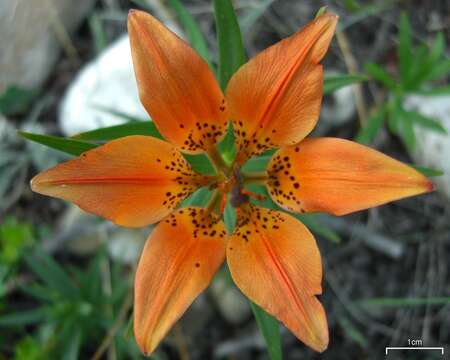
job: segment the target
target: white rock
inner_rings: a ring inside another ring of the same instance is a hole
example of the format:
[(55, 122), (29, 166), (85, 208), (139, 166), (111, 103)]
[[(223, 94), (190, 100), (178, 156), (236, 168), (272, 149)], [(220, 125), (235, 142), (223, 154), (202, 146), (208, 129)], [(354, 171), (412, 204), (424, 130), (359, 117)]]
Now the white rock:
[(139, 100), (137, 85), (135, 80), (128, 35), (123, 35), (106, 49), (101, 55), (83, 68), (69, 88), (64, 98), (60, 109), (59, 120), (60, 126), (64, 134), (68, 136), (81, 132), (103, 127), (115, 125), (125, 122), (126, 120), (98, 109), (98, 106), (144, 119), (148, 119), (148, 115)]
[[(414, 130), (417, 138), (417, 144), (415, 152), (412, 155), (416, 163), (423, 166), (438, 169), (444, 172), (444, 175), (432, 179), (439, 191), (444, 194), (450, 199), (450, 136), (441, 134), (416, 125)], [(450, 96), (444, 96), (428, 97), (415, 95), (408, 97), (405, 101), (404, 105), (407, 110), (414, 110), (439, 121), (447, 130), (450, 135)]]
[[(127, 121), (122, 118), (99, 109), (101, 107), (145, 120), (150, 118), (139, 100), (137, 85), (135, 78), (128, 35), (124, 34), (102, 52), (99, 56), (84, 67), (70, 86), (62, 102), (59, 114), (59, 123), (63, 133), (68, 136), (102, 127), (117, 125)], [(166, 26), (183, 38), (183, 34), (178, 25), (168, 18), (162, 11), (164, 7), (152, 2), (156, 16), (163, 21)]]
[(93, 6), (95, 1), (91, 0), (0, 0), (0, 94), (9, 85), (16, 85), (28, 88), (39, 87), (53, 69), (54, 64), (60, 54), (60, 42), (55, 30), (62, 28), (69, 33), (78, 26)]

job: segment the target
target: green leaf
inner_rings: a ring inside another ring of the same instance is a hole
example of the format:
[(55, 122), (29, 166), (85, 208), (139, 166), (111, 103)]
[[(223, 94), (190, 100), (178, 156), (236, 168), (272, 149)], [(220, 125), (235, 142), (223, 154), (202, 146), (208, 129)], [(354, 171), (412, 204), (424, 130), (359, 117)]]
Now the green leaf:
[(356, 136), (355, 140), (360, 143), (365, 144), (370, 144), (374, 139), (383, 125), (385, 118), (385, 110), (384, 105), (374, 111), (369, 118), (365, 127), (361, 128)]
[(34, 255), (25, 256), (26, 263), (36, 275), (40, 277), (51, 289), (56, 291), (64, 297), (70, 299), (77, 299), (80, 295), (79, 289), (74, 285), (69, 275), (63, 270), (61, 266), (54, 261), (50, 256), (41, 251), (37, 251)]
[(430, 168), (412, 164), (409, 165), (412, 167), (422, 174), (427, 177), (435, 177), (444, 175), (444, 172), (441, 170)]
[(62, 360), (75, 360), (79, 359), (79, 352), (81, 347), (82, 335), (81, 329), (76, 329), (73, 331), (71, 331), (69, 341), (66, 342), (64, 347)]
[(31, 324), (35, 324), (40, 322), (47, 318), (49, 314), (47, 308), (41, 306), (40, 308), (12, 313), (6, 315), (0, 316), (0, 327), (7, 327), (11, 326), (14, 327), (27, 325)]
[(324, 80), (323, 92), (325, 96), (326, 95), (331, 93), (343, 87), (350, 85), (354, 83), (360, 82), (368, 80), (367, 76), (362, 74), (347, 74), (345, 75), (336, 75), (326, 76)]
[(450, 59), (444, 59), (437, 63), (433, 68), (426, 80), (433, 80), (440, 79), (444, 77), (448, 74), (450, 73)]
[(133, 135), (142, 135), (155, 137), (160, 139), (164, 139), (152, 121), (132, 121), (124, 124), (101, 128), (90, 131), (77, 134), (71, 138), (79, 140), (96, 141), (107, 141), (112, 140), (123, 137)]
[(21, 114), (27, 111), (30, 106), (32, 102), (36, 97), (38, 93), (36, 91), (25, 89), (15, 86), (9, 86), (0, 96), (0, 113), (8, 116)]
[(18, 222), (17, 219), (11, 216), (7, 216), (0, 225), (0, 262), (4, 264), (12, 264), (18, 260), (25, 247), (32, 245), (34, 240), (31, 224)]
[(190, 164), (192, 166), (193, 170), (199, 173), (209, 175), (214, 175), (215, 173), (214, 167), (212, 165), (208, 157), (204, 154), (193, 155), (187, 154), (182, 154), (185, 158)]
[(193, 16), (189, 13), (180, 0), (168, 0), (169, 4), (176, 13), (179, 20), (187, 34), (189, 41), (192, 46), (198, 53), (208, 64), (212, 70), (214, 70), (211, 63), (211, 59), (208, 48), (207, 43)]
[(376, 80), (382, 83), (387, 87), (392, 90), (396, 88), (396, 86), (397, 86), (395, 81), (388, 72), (386, 72), (383, 68), (376, 64), (372, 63), (369, 63), (365, 65), (365, 69), (368, 74)]
[(231, 77), (245, 61), (246, 57), (243, 45), (241, 33), (232, 4), (230, 0), (214, 0), (214, 11), (216, 24), (218, 45), (219, 47), (219, 82), (223, 91), (226, 87)]
[(54, 149), (63, 152), (73, 155), (77, 156), (81, 154), (86, 151), (90, 150), (98, 146), (95, 144), (77, 140), (48, 135), (35, 134), (26, 132), (19, 131), (18, 134), (27, 139)]
[(182, 207), (196, 206), (205, 207), (207, 204), (211, 196), (211, 192), (208, 188), (204, 187), (199, 189), (195, 192), (189, 197), (185, 200), (183, 202), (181, 206)]
[(400, 99), (397, 97), (393, 97), (389, 102), (387, 106), (388, 125), (391, 132), (398, 135), (400, 132), (399, 127), (400, 121), (401, 123), (402, 112)]
[(414, 131), (413, 124), (412, 120), (406, 117), (402, 117), (401, 122), (399, 128), (400, 132), (399, 134), (403, 140), (403, 141), (410, 152), (414, 152), (416, 145), (416, 137)]
[(413, 58), (412, 55), (411, 32), (409, 21), (407, 15), (404, 13), (402, 13), (400, 18), (399, 33), (399, 38), (398, 53), (400, 72), (401, 83), (406, 85), (411, 70), (411, 66)]
[(417, 91), (417, 89), (420, 89), (423, 84), (430, 75), (436, 65), (432, 60), (429, 54), (429, 50), (426, 46), (422, 45), (417, 48), (413, 55), (414, 61), (411, 65), (410, 68), (408, 80), (402, 83), (402, 89), (410, 91)]
[(447, 134), (447, 132), (446, 128), (442, 126), (440, 122), (434, 119), (424, 115), (416, 111), (404, 111), (404, 116), (409, 118), (412, 122), (421, 126), (429, 129), (443, 134)]
[(445, 47), (445, 38), (443, 33), (439, 32), (436, 36), (432, 47), (430, 53), (430, 58), (434, 61), (436, 61), (441, 58), (441, 57), (444, 53)]
[(252, 157), (252, 158), (247, 161), (242, 168), (243, 173), (244, 172), (260, 172), (265, 171), (269, 162), (273, 155), (274, 151), (269, 151), (261, 155)]
[(280, 333), (279, 324), (277, 320), (273, 317), (267, 313), (261, 308), (257, 305), (250, 301), (251, 308), (255, 317), (259, 328), (266, 342), (268, 350), (271, 360), (282, 360), (281, 338)]
[(45, 360), (49, 358), (49, 357), (46, 351), (43, 347), (41, 343), (34, 339), (30, 336), (26, 336), (28, 337), (23, 338), (15, 344), (14, 355), (14, 360)]

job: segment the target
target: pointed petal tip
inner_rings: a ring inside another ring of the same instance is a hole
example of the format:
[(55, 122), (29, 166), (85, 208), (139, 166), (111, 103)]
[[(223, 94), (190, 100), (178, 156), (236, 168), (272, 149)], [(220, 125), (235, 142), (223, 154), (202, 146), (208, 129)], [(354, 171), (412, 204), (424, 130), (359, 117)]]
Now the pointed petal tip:
[(320, 334), (319, 335), (317, 338), (317, 342), (311, 346), (316, 351), (320, 353), (322, 353), (326, 350), (327, 350), (329, 343), (329, 341), (328, 328), (327, 331)]
[(41, 188), (42, 182), (42, 174), (44, 173), (40, 173), (36, 175), (30, 180), (30, 187), (32, 191), (37, 193), (41, 193), (42, 186)]

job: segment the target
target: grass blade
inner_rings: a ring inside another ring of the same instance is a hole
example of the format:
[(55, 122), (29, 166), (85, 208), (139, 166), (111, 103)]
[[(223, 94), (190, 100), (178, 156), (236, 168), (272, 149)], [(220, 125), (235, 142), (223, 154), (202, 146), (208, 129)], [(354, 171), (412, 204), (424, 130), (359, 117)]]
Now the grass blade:
[(323, 90), (324, 95), (329, 94), (343, 87), (350, 85), (354, 83), (368, 80), (367, 75), (357, 74), (348, 74), (344, 75), (337, 75), (329, 76), (325, 77), (324, 81)]
[(445, 127), (438, 121), (434, 119), (415, 111), (405, 111), (404, 116), (409, 118), (412, 122), (422, 127), (427, 128), (436, 132), (446, 135), (447, 131)]
[(281, 337), (280, 338), (279, 324), (277, 320), (268, 314), (261, 308), (257, 305), (252, 302), (250, 302), (251, 307), (259, 328), (266, 342), (268, 350), (271, 360), (282, 360)]
[(368, 74), (376, 80), (382, 83), (387, 87), (390, 89), (395, 89), (396, 85), (395, 81), (388, 72), (378, 65), (374, 63), (369, 63), (365, 65), (365, 69)]
[(26, 311), (22, 311), (1, 316), (0, 319), (0, 327), (6, 327), (10, 326), (14, 327), (23, 326), (31, 324), (36, 324), (41, 322), (48, 317), (49, 313), (46, 307), (42, 307)]
[(426, 167), (421, 166), (412, 164), (409, 165), (412, 167), (422, 174), (427, 177), (435, 177), (444, 175), (444, 172), (440, 170)]
[(41, 251), (40, 251), (34, 255), (25, 256), (25, 260), (27, 264), (38, 277), (48, 285), (51, 289), (56, 291), (67, 299), (77, 299), (80, 295), (79, 289), (74, 285), (69, 275), (62, 269), (60, 265), (53, 260), (50, 256)]
[(361, 128), (355, 138), (356, 141), (362, 144), (368, 144), (372, 142), (378, 133), (382, 126), (384, 122), (385, 116), (385, 111), (384, 106), (372, 113), (372, 114), (369, 118), (365, 127)]
[(216, 23), (217, 34), (219, 49), (219, 82), (222, 89), (225, 89), (231, 77), (245, 61), (246, 57), (243, 45), (241, 33), (232, 4), (230, 0), (214, 0), (214, 11)]
[(60, 137), (48, 135), (35, 134), (33, 133), (19, 131), (18, 134), (23, 137), (34, 142), (44, 145), (51, 148), (68, 154), (77, 156), (81, 154), (86, 151), (90, 150), (98, 146), (88, 142)]
[(107, 141), (119, 138), (126, 136), (135, 135), (142, 135), (155, 137), (160, 139), (164, 139), (152, 121), (137, 121), (133, 122), (129, 122), (124, 124), (107, 127), (102, 128), (77, 134), (71, 138), (78, 140), (97, 141)]

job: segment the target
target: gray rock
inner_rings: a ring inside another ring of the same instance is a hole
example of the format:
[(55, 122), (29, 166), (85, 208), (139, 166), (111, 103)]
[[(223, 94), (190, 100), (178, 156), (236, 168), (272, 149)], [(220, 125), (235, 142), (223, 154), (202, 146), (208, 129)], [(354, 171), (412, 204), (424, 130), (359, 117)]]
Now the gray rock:
[(61, 41), (57, 34), (61, 34), (61, 30), (69, 33), (77, 28), (94, 4), (94, 0), (1, 0), (0, 5), (0, 94), (9, 85), (16, 85), (27, 88), (35, 88), (40, 86), (50, 73), (59, 55)]

